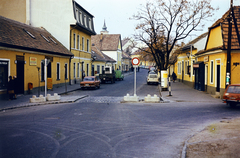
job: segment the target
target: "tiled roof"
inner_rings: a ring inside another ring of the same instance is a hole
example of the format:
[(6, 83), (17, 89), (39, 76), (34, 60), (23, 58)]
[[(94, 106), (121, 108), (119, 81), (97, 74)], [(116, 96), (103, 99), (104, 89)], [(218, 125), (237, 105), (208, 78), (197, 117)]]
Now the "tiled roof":
[(73, 54), (56, 39), (52, 36), (49, 32), (42, 28), (38, 28), (15, 21), (4, 17), (0, 16), (0, 45), (6, 47), (31, 51), (35, 51), (43, 53), (60, 55), (69, 56), (73, 56)]
[(92, 54), (91, 52), (92, 57), (94, 56), (97, 58), (94, 60), (98, 61), (111, 62), (116, 62), (116, 61), (100, 51), (96, 46), (92, 46), (91, 49), (92, 47)]
[[(218, 47), (207, 50), (203, 50), (195, 54), (198, 55), (211, 51), (213, 51), (219, 49), (223, 49), (221, 50), (227, 49), (228, 45), (228, 31), (229, 27), (228, 22), (228, 17), (230, 10), (230, 8), (226, 13), (209, 28), (209, 31), (217, 26), (221, 25), (222, 30), (223, 44), (222, 46), (218, 46)], [(234, 21), (232, 24), (232, 30), (231, 45), (231, 49), (233, 50), (240, 49), (240, 46), (238, 40), (237, 33), (235, 28)], [(240, 6), (234, 6), (233, 9), (234, 15), (236, 19), (238, 31), (240, 35)]]
[(116, 51), (118, 48), (119, 40), (121, 39), (121, 35), (119, 34), (97, 34), (99, 35), (91, 36), (91, 43), (98, 47), (101, 51)]

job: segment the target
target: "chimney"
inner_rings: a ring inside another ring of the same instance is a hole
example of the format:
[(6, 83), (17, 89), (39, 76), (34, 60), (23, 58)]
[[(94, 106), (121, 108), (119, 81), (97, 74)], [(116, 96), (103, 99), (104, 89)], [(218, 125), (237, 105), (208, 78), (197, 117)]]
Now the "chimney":
[(100, 40), (104, 39), (103, 38), (103, 33), (101, 33)]

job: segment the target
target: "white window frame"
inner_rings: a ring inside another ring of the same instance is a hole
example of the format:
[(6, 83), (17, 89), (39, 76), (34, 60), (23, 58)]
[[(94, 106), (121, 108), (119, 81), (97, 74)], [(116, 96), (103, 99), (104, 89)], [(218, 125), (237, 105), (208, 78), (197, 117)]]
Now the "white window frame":
[(82, 13), (83, 12), (79, 11), (80, 23), (83, 24), (82, 17)]
[(91, 31), (92, 29), (92, 21), (90, 17), (89, 19), (89, 27)]
[(86, 28), (87, 26), (87, 18), (85, 14), (84, 16), (84, 21)]

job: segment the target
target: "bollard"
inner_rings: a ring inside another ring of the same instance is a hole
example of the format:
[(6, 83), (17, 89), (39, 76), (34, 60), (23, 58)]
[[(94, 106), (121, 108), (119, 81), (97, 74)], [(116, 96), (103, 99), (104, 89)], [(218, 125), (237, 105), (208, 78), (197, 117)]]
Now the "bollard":
[(171, 94), (171, 81), (169, 76), (169, 96), (173, 96)]

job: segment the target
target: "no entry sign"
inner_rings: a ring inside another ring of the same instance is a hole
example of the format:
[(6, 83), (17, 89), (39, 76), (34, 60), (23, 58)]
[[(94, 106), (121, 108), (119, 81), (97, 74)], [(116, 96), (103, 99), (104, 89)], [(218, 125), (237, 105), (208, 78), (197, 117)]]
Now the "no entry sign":
[(140, 59), (136, 57), (135, 56), (132, 60), (132, 65), (135, 66), (139, 65), (140, 61)]

